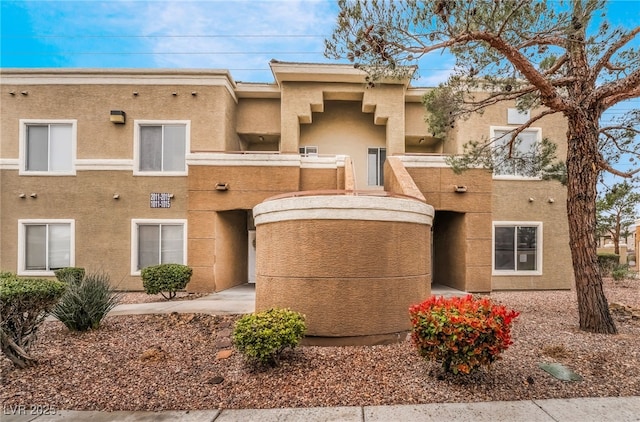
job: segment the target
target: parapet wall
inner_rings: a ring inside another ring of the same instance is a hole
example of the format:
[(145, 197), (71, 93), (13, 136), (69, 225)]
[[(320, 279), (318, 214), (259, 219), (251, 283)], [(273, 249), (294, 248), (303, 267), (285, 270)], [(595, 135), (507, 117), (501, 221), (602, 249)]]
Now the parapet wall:
[(413, 199), (383, 196), (328, 195), (324, 196), (298, 196), (265, 201), (254, 208), (257, 241), (256, 286), (256, 311), (275, 307), (287, 307), (307, 315), (308, 336), (337, 338), (388, 335), (408, 330), (410, 326), (408, 307), (429, 297), (431, 277), (430, 228), (433, 216), (433, 207)]

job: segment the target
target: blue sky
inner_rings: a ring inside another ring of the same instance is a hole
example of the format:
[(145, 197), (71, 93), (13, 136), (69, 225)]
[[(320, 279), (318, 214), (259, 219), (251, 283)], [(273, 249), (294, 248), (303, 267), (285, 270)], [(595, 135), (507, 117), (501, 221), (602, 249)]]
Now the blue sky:
[[(335, 1), (321, 0), (212, 0), (190, 1), (172, 0), (0, 0), (1, 28), (1, 44), (0, 67), (113, 68), (201, 68), (228, 69), (236, 81), (273, 82), (268, 64), (271, 59), (302, 62), (329, 62), (323, 55), (323, 41), (332, 31), (338, 9)], [(413, 86), (433, 86), (446, 80), (454, 63), (452, 57), (433, 53), (420, 62), (418, 80), (412, 82)], [(640, 23), (640, 0), (614, 0), (609, 2), (606, 17), (614, 26), (633, 27)], [(640, 100), (635, 99), (606, 112), (605, 117), (612, 118), (640, 105)], [(621, 164), (621, 170), (629, 169), (632, 164)]]

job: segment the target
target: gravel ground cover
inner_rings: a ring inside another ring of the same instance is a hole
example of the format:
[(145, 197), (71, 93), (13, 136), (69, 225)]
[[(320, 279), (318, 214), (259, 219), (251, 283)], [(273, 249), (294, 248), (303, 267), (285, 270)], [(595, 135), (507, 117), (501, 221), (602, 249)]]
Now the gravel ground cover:
[[(640, 395), (640, 320), (630, 315), (640, 309), (640, 279), (615, 283), (607, 279), (605, 287), (609, 302), (629, 306), (614, 310), (619, 334), (613, 336), (584, 333), (578, 329), (575, 291), (497, 292), (490, 295), (493, 299), (521, 312), (514, 325), (513, 344), (491, 368), (470, 376), (443, 375), (438, 365), (421, 359), (409, 340), (397, 344), (367, 347), (301, 347), (290, 353), (277, 369), (257, 370), (246, 364), (238, 353), (231, 352), (229, 337), (236, 316), (193, 314), (146, 315), (108, 317), (101, 329), (81, 334), (70, 332), (58, 321), (45, 322), (34, 352), (41, 362), (37, 367), (17, 371), (4, 357), (0, 359), (0, 400), (4, 405), (49, 406), (58, 409), (87, 410), (148, 410), (336, 406), (400, 404)], [(540, 362), (559, 362), (572, 369), (584, 378), (578, 382), (559, 381), (538, 368)]]

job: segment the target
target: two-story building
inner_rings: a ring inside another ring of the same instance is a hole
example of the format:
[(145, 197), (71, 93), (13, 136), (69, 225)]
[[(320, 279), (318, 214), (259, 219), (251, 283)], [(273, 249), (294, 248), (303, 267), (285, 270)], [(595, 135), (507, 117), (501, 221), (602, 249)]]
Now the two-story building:
[[(472, 139), (497, 138), (523, 122), (513, 103), (498, 104), (457, 124), (446, 140), (433, 137), (425, 121), (421, 99), (428, 89), (412, 87), (409, 80), (387, 80), (368, 88), (363, 72), (346, 65), (271, 62), (275, 83), (236, 83), (227, 70), (147, 70), (5, 69), (1, 70), (0, 173), (0, 269), (26, 276), (53, 276), (54, 269), (70, 265), (108, 272), (117, 289), (141, 290), (140, 268), (158, 263), (177, 262), (191, 266), (194, 272), (189, 291), (217, 291), (255, 280), (255, 230), (252, 209), (268, 197), (299, 191), (380, 190), (409, 195), (413, 190), (435, 209), (430, 247), (433, 282), (472, 292), (486, 292), (498, 289), (569, 289), (573, 283), (566, 217), (566, 192), (559, 183), (520, 173), (517, 166), (502, 166), (497, 170), (473, 169), (456, 176), (445, 161), (445, 155), (462, 153), (464, 143)], [(561, 116), (546, 116), (521, 134), (522, 144), (532, 148), (545, 137), (557, 142), (562, 155), (566, 146), (566, 125)], [(370, 245), (365, 247), (411, 248), (411, 245)]]

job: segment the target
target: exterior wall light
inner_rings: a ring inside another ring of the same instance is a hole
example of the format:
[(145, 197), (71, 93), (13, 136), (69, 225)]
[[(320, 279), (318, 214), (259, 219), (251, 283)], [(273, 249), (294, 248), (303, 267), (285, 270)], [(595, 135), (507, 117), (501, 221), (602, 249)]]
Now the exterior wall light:
[(454, 185), (454, 192), (459, 193), (466, 193), (467, 191), (467, 187), (463, 185)]
[(110, 120), (112, 123), (119, 124), (125, 124), (126, 118), (126, 114), (124, 111), (120, 110), (111, 110), (110, 113)]

